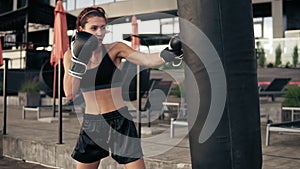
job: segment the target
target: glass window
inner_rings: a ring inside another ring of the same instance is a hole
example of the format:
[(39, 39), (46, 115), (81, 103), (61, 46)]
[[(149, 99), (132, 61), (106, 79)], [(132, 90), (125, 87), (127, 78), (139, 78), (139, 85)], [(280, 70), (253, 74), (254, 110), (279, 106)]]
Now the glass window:
[(174, 33), (179, 33), (180, 31), (179, 23), (179, 19), (180, 18), (176, 17), (174, 19)]
[(179, 22), (175, 22), (174, 25), (174, 33), (179, 33), (180, 31)]
[(112, 43), (113, 41), (113, 35), (112, 31), (113, 29), (113, 25), (107, 25), (106, 27), (107, 31), (105, 35), (105, 38), (103, 39), (103, 43)]
[(254, 34), (256, 38), (262, 38), (262, 25), (260, 24), (254, 24)]
[(76, 0), (76, 9), (79, 9), (87, 7), (93, 6), (93, 0)]
[(256, 22), (262, 22), (262, 18), (253, 18), (253, 21)]
[(114, 2), (114, 0), (95, 0), (95, 5), (103, 4), (108, 3)]
[(168, 24), (166, 25), (162, 25), (162, 34), (173, 34), (174, 32), (174, 31), (173, 27), (174, 29), (173, 25)]
[(173, 18), (163, 18), (165, 19), (161, 19), (161, 23), (162, 25), (169, 24), (173, 24)]
[(161, 33), (164, 34), (171, 34), (178, 33), (179, 31), (179, 25), (178, 18), (167, 18), (165, 19), (161, 19)]
[(158, 33), (156, 34), (160, 33), (160, 25), (159, 20), (148, 20), (150, 21), (146, 21), (138, 22), (138, 25), (139, 33)]
[(271, 38), (273, 37), (272, 33), (273, 35), (272, 22), (272, 17), (265, 17), (261, 18), (255, 18), (253, 19), (254, 23), (254, 34), (256, 38)]
[(117, 24), (113, 25), (112, 30), (112, 36), (113, 34), (112, 39), (114, 41), (118, 41), (123, 39), (123, 34), (131, 34), (132, 32), (132, 30), (131, 23), (123, 23), (121, 24)]
[(265, 17), (264, 19), (264, 23), (263, 27), (264, 26), (263, 30), (264, 38), (273, 38), (273, 24), (272, 17)]
[(75, 0), (64, 0), (63, 2), (63, 6), (66, 11), (76, 10), (75, 9)]
[(74, 10), (75, 8), (75, 0), (67, 0), (67, 8), (64, 9), (70, 10)]

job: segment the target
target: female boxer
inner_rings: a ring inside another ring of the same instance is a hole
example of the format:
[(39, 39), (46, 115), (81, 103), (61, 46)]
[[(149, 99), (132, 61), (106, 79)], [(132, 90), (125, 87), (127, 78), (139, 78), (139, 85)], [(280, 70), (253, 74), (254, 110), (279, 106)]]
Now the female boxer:
[(97, 169), (101, 159), (105, 158), (111, 153), (112, 158), (120, 164), (124, 164), (126, 169), (141, 169), (145, 168), (140, 141), (133, 121), (124, 103), (121, 91), (122, 73), (120, 70), (121, 59), (125, 59), (136, 64), (146, 66), (155, 66), (176, 60), (182, 55), (181, 48), (177, 50), (172, 50), (168, 48), (159, 53), (148, 54), (133, 50), (132, 48), (121, 42), (117, 42), (109, 44), (102, 44), (106, 31), (107, 19), (104, 9), (100, 7), (89, 7), (82, 10), (78, 16), (76, 24), (77, 30), (76, 35), (72, 38), (71, 49), (66, 52), (64, 58), (64, 66), (65, 70), (64, 81), (64, 90), (67, 98), (71, 99), (75, 96), (79, 89), (82, 91), (86, 106), (85, 112), (78, 140), (73, 152), (72, 156), (77, 162), (77, 169)]

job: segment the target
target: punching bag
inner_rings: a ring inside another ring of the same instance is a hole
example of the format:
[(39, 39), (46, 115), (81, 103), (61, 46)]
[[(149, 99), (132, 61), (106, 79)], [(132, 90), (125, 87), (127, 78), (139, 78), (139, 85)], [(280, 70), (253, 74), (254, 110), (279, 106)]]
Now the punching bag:
[(260, 169), (262, 166), (262, 158), (260, 125), (259, 104), (257, 81), (257, 77), (256, 60), (254, 52), (254, 34), (253, 29), (252, 6), (251, 0), (190, 0), (188, 1), (178, 0), (178, 10), (180, 29), (180, 35), (182, 40), (183, 46), (185, 66), (185, 83), (187, 99), (187, 108), (189, 127), (189, 135), (192, 166), (193, 169)]

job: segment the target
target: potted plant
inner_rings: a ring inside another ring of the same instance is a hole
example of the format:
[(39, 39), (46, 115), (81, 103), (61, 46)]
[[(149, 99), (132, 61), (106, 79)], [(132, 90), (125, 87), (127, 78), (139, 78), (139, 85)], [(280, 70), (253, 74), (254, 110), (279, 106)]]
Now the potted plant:
[(39, 90), (40, 92), (39, 84), (38, 80), (34, 79), (32, 80), (25, 80), (23, 84), (21, 86), (20, 90), (18, 94), (19, 100), (19, 104), (23, 106), (30, 107), (36, 107), (40, 105), (40, 95)]
[[(283, 108), (291, 108), (300, 107), (300, 87), (299, 87), (295, 85), (288, 85), (285, 92), (284, 97), (284, 99), (282, 105)], [(292, 119), (291, 114), (291, 110), (282, 110), (282, 121), (291, 121)], [(300, 111), (298, 110), (294, 110), (293, 109), (294, 113), (299, 114), (294, 116), (294, 120), (300, 119)]]

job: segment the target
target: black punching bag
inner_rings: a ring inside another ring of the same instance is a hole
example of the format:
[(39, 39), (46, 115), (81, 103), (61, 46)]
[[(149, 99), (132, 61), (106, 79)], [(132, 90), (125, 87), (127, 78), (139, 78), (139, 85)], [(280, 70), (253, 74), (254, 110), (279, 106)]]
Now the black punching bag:
[(256, 61), (254, 53), (254, 40), (252, 10), (252, 4), (251, 0), (190, 0), (188, 1), (178, 0), (178, 10), (180, 29), (180, 36), (183, 42), (184, 60), (186, 64), (185, 68), (187, 101), (188, 111), (189, 133), (192, 167), (194, 169), (260, 169), (262, 166), (262, 158), (260, 124)]

